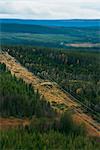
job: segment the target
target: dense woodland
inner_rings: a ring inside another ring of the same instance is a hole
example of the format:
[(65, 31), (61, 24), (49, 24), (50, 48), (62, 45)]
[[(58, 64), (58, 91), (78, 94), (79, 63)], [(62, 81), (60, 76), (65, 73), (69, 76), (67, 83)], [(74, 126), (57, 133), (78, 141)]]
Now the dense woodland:
[(23, 80), (19, 79), (18, 79), (9, 72), (4, 64), (0, 64), (0, 116), (3, 117), (11, 117), (11, 116), (19, 118), (24, 118), (28, 117), (30, 120), (30, 125), (22, 127), (24, 126), (20, 125), (19, 127), (11, 129), (0, 130), (0, 149), (4, 150), (7, 149), (11, 149), (18, 150), (16, 149), (31, 150), (31, 149), (38, 150), (52, 149), (50, 150), (57, 149), (62, 150), (66, 149), (71, 150), (83, 149), (94, 150), (98, 150), (100, 147), (100, 143), (95, 141), (97, 140), (89, 137), (87, 137), (85, 129), (83, 125), (78, 125), (73, 122), (70, 112), (66, 112), (60, 116), (55, 112), (54, 112), (49, 103), (48, 103), (39, 95), (38, 91), (33, 90), (33, 86), (26, 84)]
[(8, 149), (19, 150), (19, 149), (24, 150), (56, 150), (54, 149), (63, 150), (99, 150), (100, 148), (100, 143), (98, 142), (96, 142), (92, 139), (88, 137), (86, 137), (82, 135), (78, 135), (76, 136), (72, 134), (66, 135), (68, 134), (64, 134), (58, 131), (55, 131), (53, 130), (41, 133), (42, 132), (32, 130), (22, 129), (18, 128), (20, 129), (14, 129), (6, 131), (1, 131), (0, 136), (1, 134), (1, 138), (0, 147), (2, 150)]
[(21, 79), (17, 79), (14, 75), (13, 78), (11, 74), (8, 70), (7, 72), (5, 65), (2, 65), (1, 63), (0, 68), (0, 116), (3, 117), (7, 117), (12, 116), (21, 118), (26, 117), (31, 117), (34, 115), (36, 115), (38, 117), (46, 116), (48, 117), (52, 117), (54, 113), (52, 108), (50, 106), (49, 102), (46, 101), (43, 97), (41, 98), (38, 92), (39, 91), (34, 91), (32, 86), (30, 85), (25, 84), (23, 80)]
[(100, 53), (95, 51), (83, 51), (78, 49), (78, 51), (66, 50), (44, 48), (34, 47), (36, 48), (31, 47), (19, 46), (4, 46), (1, 48), (5, 51), (7, 51), (13, 56), (23, 65), (29, 69), (29, 71), (30, 71), (42, 78), (47, 79), (54, 81), (55, 81), (63, 88), (80, 101), (90, 108), (95, 109), (93, 110), (99, 114), (100, 110)]

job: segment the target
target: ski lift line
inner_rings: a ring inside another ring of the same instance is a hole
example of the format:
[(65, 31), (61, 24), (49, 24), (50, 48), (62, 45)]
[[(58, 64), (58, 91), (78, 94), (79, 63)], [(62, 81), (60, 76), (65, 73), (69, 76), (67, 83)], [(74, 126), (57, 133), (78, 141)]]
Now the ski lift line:
[[(54, 82), (56, 82), (59, 86), (60, 87), (66, 92), (68, 93), (68, 92), (64, 90), (66, 89), (64, 89), (53, 79), (49, 76), (48, 75), (49, 79), (50, 79)], [(71, 93), (70, 95), (72, 96)]]
[[(83, 100), (85, 100), (83, 98), (75, 93), (71, 90), (71, 93), (75, 94), (77, 97)], [(95, 107), (95, 106), (91, 101), (91, 105)], [(87, 98), (87, 97), (86, 96), (86, 98)]]
[[(64, 91), (68, 95), (80, 104), (83, 105), (85, 108), (88, 108), (89, 110), (92, 111), (92, 113), (94, 112), (95, 114), (91, 114), (97, 117), (96, 118), (98, 118), (98, 120), (100, 120), (98, 117), (98, 116), (96, 116), (97, 115), (98, 115), (97, 112), (94, 111), (95, 111), (88, 107), (86, 105), (79, 101), (79, 100), (76, 99), (75, 97), (72, 96), (70, 93), (67, 92), (65, 89), (64, 89), (53, 79), (48, 74), (47, 76), (52, 82), (55, 82), (62, 89), (62, 91)], [(44, 79), (48, 79), (45, 76), (41, 75)], [(86, 110), (84, 109), (84, 110)], [(96, 114), (96, 115), (95, 114)]]
[[(85, 105), (83, 106), (87, 108), (98, 115), (97, 112), (88, 107), (84, 104), (78, 100), (69, 93), (68, 92), (63, 89), (64, 92), (66, 93), (67, 92), (67, 94), (71, 96), (71, 98), (75, 99), (76, 101), (82, 105)], [(49, 76), (48, 75), (49, 79), (53, 82), (56, 82), (58, 84), (56, 81)], [(61, 85), (60, 88), (62, 88)], [(45, 79), (47, 79), (46, 77)]]
[[(79, 103), (83, 104), (84, 105), (89, 108), (88, 106), (87, 106), (83, 103), (79, 101)], [(68, 92), (66, 91), (68, 95), (69, 93), (71, 97), (73, 96)], [(84, 100), (83, 98), (77, 95), (77, 97), (78, 97)], [(70, 91), (74, 94), (77, 94), (72, 91), (72, 90)], [(95, 106), (92, 102), (91, 104), (94, 106)], [(73, 98), (76, 99), (78, 101), (74, 96)], [(65, 91), (64, 87), (63, 90)], [(50, 77), (49, 77), (50, 79), (52, 78)], [(58, 82), (57, 84), (59, 85)], [(53, 79), (52, 80), (53, 82)], [(56, 81), (55, 80), (55, 82), (56, 82)], [(61, 88), (62, 88), (62, 87), (61, 86)], [(91, 109), (91, 108), (90, 107), (90, 109)], [(95, 112), (96, 112), (96, 111), (95, 110)]]
[[(96, 112), (90, 108), (88, 107), (84, 104), (78, 100), (69, 93), (64, 89), (55, 81), (58, 85), (65, 93), (69, 95), (79, 103), (93, 112), (98, 113)], [(50, 79), (52, 78), (50, 77), (49, 77)], [(52, 81), (54, 81), (53, 78)]]
[[(57, 97), (61, 99), (62, 99), (66, 106), (68, 106), (67, 102), (58, 94), (57, 93)], [(46, 79), (48, 79), (44, 77), (44, 76), (42, 77)], [(49, 87), (48, 84), (47, 87)], [(39, 76), (39, 78), (40, 78), (40, 77)], [(46, 93), (46, 92), (45, 91), (45, 93)]]
[(91, 111), (95, 112), (96, 114), (97, 112), (86, 106), (86, 105), (78, 100), (69, 93), (64, 89), (61, 87), (62, 90), (70, 96), (72, 96), (70, 97), (76, 100), (76, 101), (85, 107), (89, 109), (91, 109)]
[[(51, 81), (56, 82), (59, 87), (66, 93), (69, 94), (66, 90), (65, 92), (65, 89), (64, 89), (54, 80), (49, 76), (48, 76)], [(71, 94), (70, 96), (72, 96)], [(74, 97), (73, 96), (73, 98), (74, 98)]]
[[(85, 100), (80, 96), (78, 95), (71, 90), (72, 93), (75, 94), (76, 94), (77, 97), (83, 100)], [(94, 106), (95, 106), (92, 102), (90, 103)], [(87, 98), (87, 97), (86, 96), (86, 98)]]
[[(92, 114), (97, 120), (99, 120), (100, 121), (98, 114), (94, 115), (96, 114), (93, 114), (94, 113), (92, 112), (97, 113), (92, 110), (91, 108)], [(66, 91), (64, 89), (63, 91), (66, 93)], [(79, 107), (82, 109), (84, 108)], [(67, 94), (69, 94), (68, 92)], [(88, 109), (90, 109), (89, 107)], [(85, 108), (84, 110), (86, 110)], [(72, 97), (72, 96), (71, 95), (71, 97)], [(74, 97), (73, 98), (74, 100)], [(78, 102), (79, 104), (79, 101)], [(85, 107), (86, 107), (86, 106), (85, 105)]]
[[(100, 131), (99, 127), (98, 128), (97, 125), (99, 126), (99, 124), (96, 123), (98, 122), (95, 122), (91, 123), (91, 121), (87, 120), (82, 118), (84, 121), (91, 125), (96, 129), (99, 131)], [(75, 111), (80, 118), (81, 118), (81, 116), (77, 110), (75, 110)]]
[[(100, 121), (100, 117), (97, 113), (96, 115), (92, 113), (91, 115), (89, 113), (90, 117), (92, 115), (92, 117), (96, 117), (94, 118)], [(82, 107), (81, 108), (80, 106), (81, 110), (86, 111), (86, 109)], [(76, 107), (76, 109), (77, 109), (77, 108)], [(87, 112), (88, 114), (88, 111)], [(86, 112), (85, 111), (85, 113), (86, 113)]]
[[(41, 75), (44, 79), (48, 79), (46, 77)], [(49, 79), (53, 82), (55, 81), (49, 77)], [(61, 96), (58, 97), (61, 98)], [(65, 101), (64, 101), (65, 103), (67, 102)], [(58, 85), (57, 82), (56, 84)]]
[[(92, 114), (96, 119), (100, 121), (99, 116), (97, 116), (94, 114)], [(54, 81), (50, 76), (49, 78), (53, 83)], [(78, 112), (76, 113), (79, 113), (77, 109), (76, 108), (74, 110)], [(44, 75), (43, 78), (47, 79)], [(64, 89), (62, 90), (65, 92), (66, 92)], [(81, 109), (86, 110), (84, 109), (80, 107)], [(59, 84), (57, 83), (56, 81), (57, 85)], [(60, 96), (59, 98), (61, 98)], [(68, 92), (68, 94), (69, 94), (69, 93)], [(74, 98), (74, 97), (73, 96), (73, 98)], [(65, 102), (66, 104), (66, 101)]]
[[(68, 105), (67, 103), (66, 105), (66, 101), (64, 101), (64, 99), (58, 94), (57, 93), (57, 97), (61, 99), (65, 102), (65, 105), (69, 106)], [(49, 87), (48, 85), (47, 87)], [(45, 93), (46, 93), (46, 92), (45, 91)]]
[[(71, 90), (71, 92), (77, 96), (77, 97), (83, 99), (81, 100), (85, 100), (83, 98), (75, 93)], [(91, 105), (95, 107), (95, 106), (91, 101)], [(86, 98), (88, 99), (87, 96)]]
[[(57, 97), (63, 100), (67, 106), (68, 106), (67, 102), (58, 94), (57, 93)], [(49, 87), (48, 84), (47, 87)], [(45, 79), (46, 79), (46, 78), (45, 77)], [(46, 92), (45, 91), (45, 93), (46, 93)]]
[[(64, 92), (71, 96), (72, 100), (73, 99), (83, 106), (91, 111), (93, 111), (91, 112), (97, 114), (94, 116), (98, 117), (99, 117), (97, 113), (98, 112), (96, 112), (82, 103), (75, 98), (67, 92), (68, 91), (63, 90)], [(85, 109), (84, 108), (84, 110), (85, 110)], [(96, 115), (97, 115), (98, 116), (96, 116)]]
[[(83, 99), (81, 100), (85, 100), (83, 98), (75, 93), (71, 90), (71, 92), (77, 96), (77, 97)], [(95, 106), (91, 101), (91, 105), (95, 107)], [(86, 98), (88, 99), (87, 96)]]
[[(83, 101), (84, 99), (83, 98), (72, 91), (72, 90), (70, 91), (74, 93), (72, 94), (76, 94), (77, 96), (78, 97), (82, 99)], [(91, 101), (91, 103), (95, 108), (95, 106)], [(64, 74), (66, 74), (65, 71)], [(87, 96), (86, 98), (88, 99)]]
[[(77, 110), (74, 110), (76, 113), (78, 113), (79, 116), (81, 116), (80, 113)], [(94, 121), (94, 124), (99, 125), (99, 123), (96, 122), (93, 120)], [(85, 118), (84, 120), (88, 121)], [(89, 121), (89, 120), (88, 120)]]

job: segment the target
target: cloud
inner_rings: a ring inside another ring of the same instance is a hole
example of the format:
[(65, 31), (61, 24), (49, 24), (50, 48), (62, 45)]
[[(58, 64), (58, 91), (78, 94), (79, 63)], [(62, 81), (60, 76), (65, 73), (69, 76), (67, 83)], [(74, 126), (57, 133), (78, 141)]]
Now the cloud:
[(94, 0), (74, 0), (74, 4), (72, 0), (35, 0), (3, 0), (5, 1), (0, 0), (0, 18), (15, 18), (32, 19), (62, 19), (79, 18), (91, 18), (89, 19), (96, 18), (100, 19), (100, 15), (99, 8), (100, 4), (99, 0), (95, 0), (95, 3)]

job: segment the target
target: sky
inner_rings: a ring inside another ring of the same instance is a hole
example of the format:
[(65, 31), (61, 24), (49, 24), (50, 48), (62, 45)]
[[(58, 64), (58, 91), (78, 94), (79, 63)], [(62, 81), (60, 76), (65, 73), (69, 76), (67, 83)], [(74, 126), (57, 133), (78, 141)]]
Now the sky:
[(0, 18), (10, 18), (27, 19), (100, 19), (100, 0), (0, 0)]

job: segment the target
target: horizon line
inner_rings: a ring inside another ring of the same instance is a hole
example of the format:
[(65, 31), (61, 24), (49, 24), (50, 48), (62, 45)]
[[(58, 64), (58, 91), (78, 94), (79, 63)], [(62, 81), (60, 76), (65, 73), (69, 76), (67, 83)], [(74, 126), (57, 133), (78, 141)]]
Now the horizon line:
[(64, 19), (60, 18), (62, 19), (59, 18), (59, 19), (54, 18), (56, 19), (51, 18), (53, 19), (49, 18), (51, 19), (47, 18), (49, 19), (42, 19), (36, 18), (38, 19), (34, 19), (20, 18), (0, 18), (0, 20), (100, 20), (99, 18), (91, 18), (93, 19), (89, 18), (82, 18), (84, 19), (80, 18), (76, 18)]

